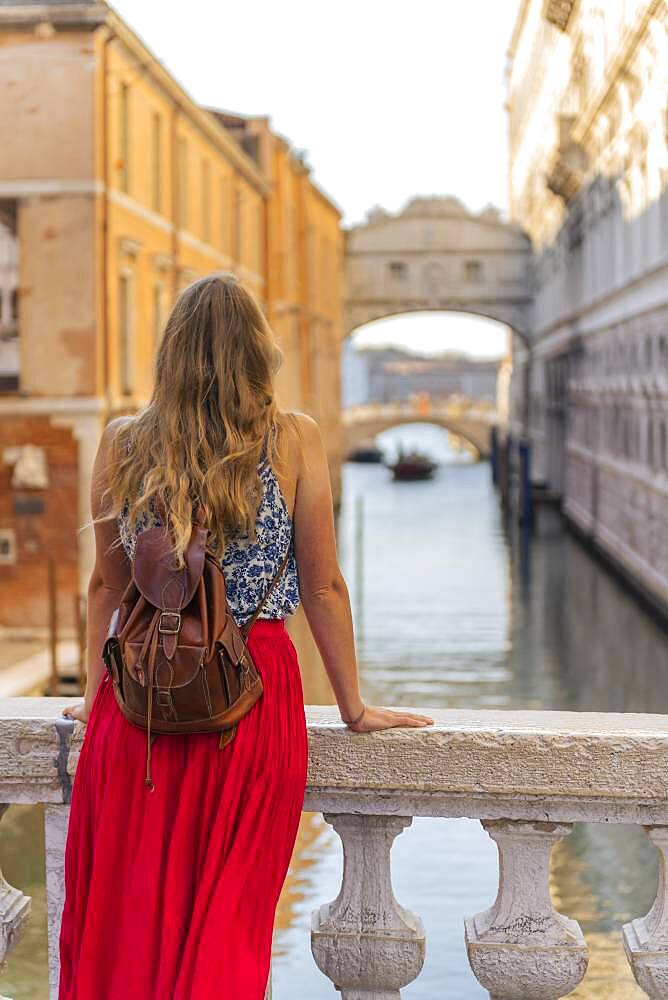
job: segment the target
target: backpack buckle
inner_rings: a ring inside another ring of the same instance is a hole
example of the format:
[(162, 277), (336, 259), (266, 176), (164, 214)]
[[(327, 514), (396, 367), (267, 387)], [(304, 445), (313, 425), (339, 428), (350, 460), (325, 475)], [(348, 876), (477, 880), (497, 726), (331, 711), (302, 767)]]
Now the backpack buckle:
[[(168, 611), (162, 611), (160, 617), (158, 625), (158, 632), (165, 634), (177, 634), (181, 625), (181, 616), (179, 611)], [(171, 619), (172, 623), (172, 627), (163, 624), (164, 618)]]

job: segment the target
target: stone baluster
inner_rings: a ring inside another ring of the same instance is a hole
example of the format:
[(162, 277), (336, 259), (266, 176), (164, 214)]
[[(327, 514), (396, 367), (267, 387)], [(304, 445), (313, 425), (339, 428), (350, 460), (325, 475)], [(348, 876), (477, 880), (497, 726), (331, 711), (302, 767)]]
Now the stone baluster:
[(57, 1000), (60, 967), (59, 954), (59, 940), (61, 920), (65, 894), (64, 871), (64, 860), (69, 814), (69, 805), (46, 804), (45, 809), (45, 841), (48, 942), (49, 982), (49, 1000)]
[(588, 963), (587, 946), (578, 923), (556, 912), (552, 905), (549, 887), (549, 861), (552, 846), (571, 831), (572, 824), (501, 820), (483, 822), (484, 827), (497, 844), (499, 856), (499, 886), (497, 898), (491, 908), (465, 920), (465, 935), (469, 961), (476, 978), (490, 994), (491, 1000), (556, 1000), (570, 993), (583, 979)]
[[(8, 955), (20, 938), (30, 915), (31, 905), (31, 898), (25, 895), (18, 889), (12, 887), (5, 879), (0, 870), (0, 969), (3, 965)], [(0, 820), (8, 808), (7, 804), (0, 804)]]
[(324, 819), (334, 827), (343, 842), (343, 874), (341, 888), (337, 898), (314, 911), (312, 916), (311, 947), (317, 965), (341, 993), (342, 1000), (400, 1000), (400, 989), (415, 979), (422, 968), (425, 951), (424, 929), (420, 919), (398, 904), (392, 892), (390, 865), (390, 850), (395, 837), (412, 822), (412, 817), (350, 814), (324, 814)]
[(647, 914), (624, 925), (623, 930), (624, 948), (637, 983), (651, 1000), (659, 1000), (668, 996), (668, 881), (667, 874), (668, 850), (668, 827), (645, 827), (650, 839), (658, 851), (659, 861), (659, 872), (657, 892), (655, 902)]

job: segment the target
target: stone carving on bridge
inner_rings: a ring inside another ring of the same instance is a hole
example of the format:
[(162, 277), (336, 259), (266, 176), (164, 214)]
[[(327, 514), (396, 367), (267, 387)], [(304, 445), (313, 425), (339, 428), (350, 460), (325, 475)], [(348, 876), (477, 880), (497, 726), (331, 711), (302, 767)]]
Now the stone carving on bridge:
[(442, 216), (449, 217), (453, 216), (466, 217), (469, 213), (460, 200), (452, 196), (440, 197), (433, 196), (429, 197), (418, 196), (411, 199), (404, 209), (402, 214), (409, 217)]

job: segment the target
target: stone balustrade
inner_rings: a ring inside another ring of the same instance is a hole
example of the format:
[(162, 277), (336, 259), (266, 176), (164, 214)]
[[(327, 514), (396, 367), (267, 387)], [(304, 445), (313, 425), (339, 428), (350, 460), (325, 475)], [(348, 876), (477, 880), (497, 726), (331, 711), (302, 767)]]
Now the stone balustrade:
[[(429, 710), (437, 724), (425, 729), (395, 729), (373, 734), (354, 734), (344, 727), (333, 707), (312, 706), (307, 709), (310, 745), (309, 772), (304, 809), (321, 812), (342, 839), (344, 859), (342, 882), (338, 897), (313, 911), (310, 947), (317, 965), (346, 1000), (399, 1000), (401, 989), (418, 976), (425, 956), (425, 934), (420, 918), (396, 901), (391, 886), (390, 847), (414, 816), (477, 818), (499, 847), (499, 892), (488, 909), (466, 919), (463, 934), (472, 970), (493, 1000), (556, 1000), (572, 991), (584, 978), (588, 960), (587, 944), (577, 922), (553, 909), (549, 888), (550, 849), (579, 822), (641, 824), (659, 853), (660, 869), (656, 900), (649, 913), (623, 926), (624, 947), (638, 985), (653, 1000), (668, 996), (668, 891), (665, 872), (668, 847), (668, 717), (649, 715), (540, 712)], [(0, 803), (45, 802), (51, 998), (57, 997), (57, 940), (63, 889), (63, 854), (72, 778), (84, 728), (59, 717), (65, 699), (24, 698), (0, 701)], [(29, 916), (29, 899), (0, 878), (0, 960), (9, 952)]]

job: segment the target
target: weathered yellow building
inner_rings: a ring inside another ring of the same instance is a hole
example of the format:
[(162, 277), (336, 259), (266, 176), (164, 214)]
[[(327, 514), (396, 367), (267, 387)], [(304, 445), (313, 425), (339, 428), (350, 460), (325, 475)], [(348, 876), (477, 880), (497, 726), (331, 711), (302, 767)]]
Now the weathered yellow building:
[[(196, 277), (221, 268), (233, 270), (257, 295), (279, 337), (286, 358), (278, 386), (283, 406), (309, 411), (321, 421), (329, 449), (334, 483), (338, 491), (342, 246), (339, 210), (311, 181), (308, 167), (263, 117), (248, 119), (199, 107), (120, 17), (105, 2), (0, 4), (0, 295), (12, 300), (0, 304), (0, 456), (0, 587), (3, 609), (0, 625), (33, 626), (46, 623), (44, 565), (48, 553), (58, 562), (62, 620), (71, 618), (72, 594), (85, 592), (92, 559), (92, 534), (76, 532), (89, 516), (89, 477), (100, 431), (111, 416), (140, 407), (150, 395), (153, 359), (165, 316), (177, 291)], [(26, 477), (26, 455), (41, 466), (42, 480)]]

